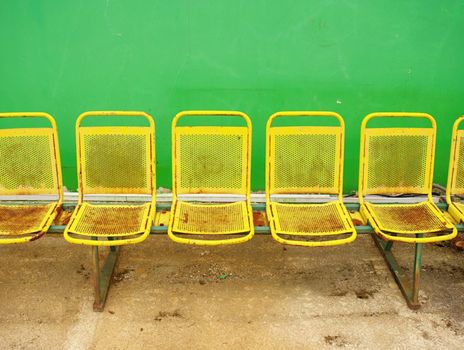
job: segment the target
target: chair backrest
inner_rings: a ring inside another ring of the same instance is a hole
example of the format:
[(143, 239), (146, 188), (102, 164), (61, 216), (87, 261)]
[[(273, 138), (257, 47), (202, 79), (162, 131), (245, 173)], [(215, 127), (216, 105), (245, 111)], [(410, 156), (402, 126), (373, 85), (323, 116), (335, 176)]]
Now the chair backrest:
[[(436, 127), (435, 120), (429, 114), (421, 113), (371, 113), (365, 117), (362, 123), (361, 130), (359, 189), (359, 196), (361, 203), (363, 196), (375, 194), (385, 195), (402, 194), (419, 194), (431, 196), (433, 173)], [(412, 120), (411, 118), (428, 120), (431, 127), (395, 127), (367, 128), (368, 121), (378, 118), (389, 118), (388, 122), (394, 119)]]
[[(334, 194), (342, 198), (343, 161), (344, 154), (343, 150), (344, 122), (341, 116), (335, 112), (315, 111), (293, 111), (291, 112), (277, 112), (268, 119), (266, 130), (266, 193), (269, 202), (271, 194)], [(336, 119), (338, 126), (273, 126), (272, 124), (275, 119), (284, 117), (289, 120), (304, 117), (317, 117), (317, 121), (326, 120), (324, 124), (328, 124), (329, 119)]]
[[(241, 112), (233, 111), (185, 111), (177, 114), (173, 120), (172, 127), (172, 148), (173, 188), (174, 196), (181, 194), (198, 194), (202, 193), (215, 194), (236, 194), (245, 195), (249, 198), (250, 190), (251, 142), (251, 122), (248, 116)], [(178, 126), (179, 119), (188, 117), (192, 121), (204, 116), (213, 117), (221, 116), (226, 119), (241, 118), (246, 122), (246, 126)]]
[(462, 116), (456, 120), (453, 127), (451, 147), (449, 168), (448, 175), (448, 180), (447, 184), (446, 195), (448, 203), (451, 203), (451, 196), (456, 195), (464, 195), (464, 130), (459, 130), (459, 126), (464, 119), (464, 116)]
[(56, 123), (53, 117), (47, 113), (34, 112), (30, 113), (0, 113), (0, 119), (27, 118), (35, 118), (46, 119), (51, 126), (47, 127), (4, 128), (0, 129), (0, 195), (57, 195), (61, 203), (63, 196), (61, 168)]
[[(153, 118), (145, 112), (131, 111), (90, 111), (80, 115), (76, 123), (76, 142), (78, 165), (78, 176), (80, 200), (87, 194), (149, 194), (154, 196), (156, 191), (155, 170), (155, 126)], [(82, 126), (82, 121), (90, 117), (140, 117), (145, 118), (150, 126)]]

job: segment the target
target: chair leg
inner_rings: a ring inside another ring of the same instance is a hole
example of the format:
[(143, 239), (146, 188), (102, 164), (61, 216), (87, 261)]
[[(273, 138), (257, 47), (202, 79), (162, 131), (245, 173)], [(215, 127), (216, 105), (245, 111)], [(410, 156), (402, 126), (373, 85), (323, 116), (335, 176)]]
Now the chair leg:
[[(385, 242), (375, 234), (372, 234), (373, 239), (385, 260), (406, 301), (409, 308), (414, 309), (419, 309), (420, 305), (418, 297), (419, 293), (420, 280), (422, 260), (422, 243), (415, 243), (415, 252), (412, 283), (409, 280), (404, 271), (397, 262), (391, 250), (392, 249), (393, 241)], [(423, 235), (416, 235), (417, 237), (421, 237)]]
[(119, 246), (111, 246), (108, 254), (105, 260), (102, 268), (100, 268), (99, 246), (92, 247), (93, 253), (94, 276), (95, 296), (95, 300), (93, 306), (94, 311), (102, 312), (104, 308), (109, 289), (113, 276), (116, 264), (118, 259), (120, 248)]

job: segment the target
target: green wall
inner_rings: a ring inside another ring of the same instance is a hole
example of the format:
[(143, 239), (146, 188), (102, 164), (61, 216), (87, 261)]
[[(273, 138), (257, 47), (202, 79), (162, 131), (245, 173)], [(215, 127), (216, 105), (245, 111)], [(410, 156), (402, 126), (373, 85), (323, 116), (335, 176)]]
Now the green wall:
[(65, 184), (71, 191), (76, 189), (74, 121), (82, 111), (100, 109), (145, 110), (157, 119), (158, 186), (170, 187), (170, 122), (175, 113), (184, 109), (236, 109), (249, 113), (253, 122), (253, 186), (255, 190), (264, 188), (264, 143), (265, 121), (272, 112), (279, 110), (332, 110), (341, 113), (347, 122), (345, 192), (357, 188), (359, 128), (362, 117), (371, 111), (425, 111), (435, 116), (439, 126), (435, 181), (445, 184), (452, 122), (457, 116), (464, 113), (464, 2), (456, 0), (443, 1), (427, 0), (336, 1), (204, 0), (181, 1), (143, 0), (84, 0), (80, 1), (48, 0), (1, 0), (0, 5), (0, 111), (46, 111), (54, 115), (58, 122)]

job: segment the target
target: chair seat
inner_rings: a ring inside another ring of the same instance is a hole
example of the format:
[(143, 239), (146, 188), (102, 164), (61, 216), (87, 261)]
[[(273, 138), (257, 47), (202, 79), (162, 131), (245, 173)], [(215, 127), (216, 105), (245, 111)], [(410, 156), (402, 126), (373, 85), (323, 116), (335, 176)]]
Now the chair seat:
[(452, 206), (453, 204), (458, 210), (459, 218), (458, 218), (460, 222), (463, 222), (464, 220), (464, 203), (458, 202), (452, 202)]
[(26, 205), (0, 205), (0, 235), (5, 236), (25, 235), (37, 233), (43, 231), (46, 227), (47, 223), (50, 223), (51, 217), (54, 213), (57, 203), (46, 203), (48, 204)]
[(380, 230), (386, 232), (402, 234), (414, 234), (437, 233), (448, 233), (453, 231), (453, 225), (448, 221), (437, 207), (432, 203), (427, 201), (413, 204), (381, 204), (365, 203), (366, 208)]
[(183, 201), (176, 201), (173, 212), (174, 218), (172, 229), (173, 232), (191, 234), (233, 234), (250, 232), (250, 222), (247, 204), (245, 201), (230, 203), (216, 203), (212, 204), (196, 203), (191, 203)]
[(69, 233), (87, 236), (94, 236), (109, 237), (134, 235), (143, 233), (146, 229), (151, 203), (127, 205), (97, 205), (85, 203), (76, 208), (75, 219), (68, 229)]
[(271, 211), (275, 225), (275, 229), (278, 234), (293, 235), (299, 235), (316, 236), (344, 234), (353, 232), (354, 228), (345, 207), (339, 201), (319, 204), (294, 204), (271, 202), (270, 205)]

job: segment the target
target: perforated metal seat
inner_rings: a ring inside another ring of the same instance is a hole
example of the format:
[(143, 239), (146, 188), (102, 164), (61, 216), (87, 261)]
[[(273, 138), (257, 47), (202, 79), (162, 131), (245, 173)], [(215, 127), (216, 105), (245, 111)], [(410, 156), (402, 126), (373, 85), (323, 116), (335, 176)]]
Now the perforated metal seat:
[(448, 210), (449, 212), (457, 222), (464, 222), (464, 204), (460, 202), (456, 202), (454, 201), (449, 205)]
[[(356, 238), (356, 232), (350, 217), (342, 201), (342, 188), (343, 142), (344, 125), (343, 120), (338, 114), (331, 112), (317, 112), (303, 111), (301, 112), (278, 112), (270, 117), (267, 124), (267, 154), (266, 183), (267, 213), (270, 224), (272, 236), (279, 242), (285, 244), (307, 246), (325, 246), (349, 243)], [(297, 204), (277, 202), (272, 196), (287, 194), (325, 194), (337, 196), (337, 200), (324, 203), (313, 204), (309, 203)], [(323, 120), (333, 119), (338, 121), (339, 126), (271, 126), (274, 120), (281, 117), (290, 120), (296, 121), (295, 117), (317, 117)], [(311, 236), (312, 240), (301, 241), (300, 236)], [(290, 236), (285, 238), (281, 236)]]
[[(361, 206), (361, 212), (373, 227), (376, 233), (387, 240), (414, 243), (427, 243), (448, 240), (454, 238), (457, 234), (456, 228), (433, 203), (432, 196), (433, 163), (434, 155), (436, 126), (435, 121), (430, 115), (421, 113), (372, 113), (364, 119), (361, 129), (361, 149), (359, 198)], [(404, 127), (384, 128), (367, 128), (368, 121), (377, 118), (412, 118), (428, 120), (432, 127), (423, 127), (409, 128)], [(365, 196), (372, 195), (398, 195), (398, 194), (421, 195), (427, 195), (427, 201), (413, 204), (375, 204)]]
[[(250, 199), (250, 161), (251, 123), (248, 116), (240, 112), (222, 111), (189, 111), (180, 113), (174, 118), (172, 127), (173, 135), (172, 143), (173, 147), (173, 200), (170, 223), (168, 229), (168, 235), (174, 242), (203, 245), (216, 245), (241, 243), (250, 239), (253, 235), (253, 220)], [(193, 118), (202, 116), (221, 116), (227, 119), (240, 117), (246, 121), (248, 127), (234, 126), (177, 126), (178, 121), (184, 117)], [(179, 199), (180, 196), (198, 194), (235, 195), (244, 200), (226, 203), (207, 203), (189, 202)], [(231, 237), (216, 239), (211, 235), (231, 235), (242, 233), (241, 237)], [(181, 235), (195, 235), (196, 238), (186, 238)]]
[(52, 216), (55, 211), (57, 204), (55, 203), (46, 203), (48, 204), (26, 205), (0, 205), (0, 235), (10, 236), (19, 235), (31, 235), (42, 231), (49, 217)]
[(69, 234), (76, 234), (90, 236), (103, 236), (110, 237), (135, 235), (142, 234), (146, 231), (148, 223), (146, 219), (150, 210), (150, 203), (146, 203), (141, 205), (94, 205), (87, 203), (83, 203), (77, 210), (76, 218), (68, 230)]
[(278, 234), (293, 235), (334, 235), (352, 233), (353, 229), (351, 221), (345, 207), (338, 202), (332, 202), (320, 204), (292, 204), (271, 202), (271, 209), (275, 222), (275, 229)]
[[(47, 232), (57, 214), (62, 202), (63, 195), (62, 190), (61, 170), (56, 125), (55, 120), (47, 113), (0, 113), (0, 119), (11, 118), (31, 118), (47, 120), (51, 127), (33, 127), (6, 129), (0, 129), (0, 194), (4, 199), (0, 201), (0, 244), (27, 242), (39, 238)], [(29, 198), (34, 195), (34, 202)]]
[[(79, 202), (64, 233), (66, 240), (72, 243), (99, 246), (111, 246), (137, 243), (142, 241), (149, 235), (155, 212), (155, 193), (154, 122), (151, 116), (143, 112), (119, 112), (106, 111), (102, 112), (87, 112), (82, 114), (76, 123), (77, 135), (77, 146), (79, 189)], [(82, 120), (90, 116), (123, 117), (144, 117), (151, 125), (147, 127), (119, 126), (81, 126)], [(150, 201), (143, 201), (131, 203), (91, 203), (83, 197), (90, 194), (142, 194), (150, 196)]]
[(438, 233), (451, 233), (454, 227), (444, 216), (434, 204), (429, 202), (421, 202), (413, 204), (379, 204), (365, 203), (366, 208), (374, 219), (379, 229), (385, 232), (400, 234), (415, 234)]
[(241, 202), (214, 204), (191, 203), (182, 201), (177, 201), (174, 210), (174, 221), (172, 231), (187, 234), (231, 234), (249, 232), (250, 227), (247, 210), (247, 205), (245, 201)]

